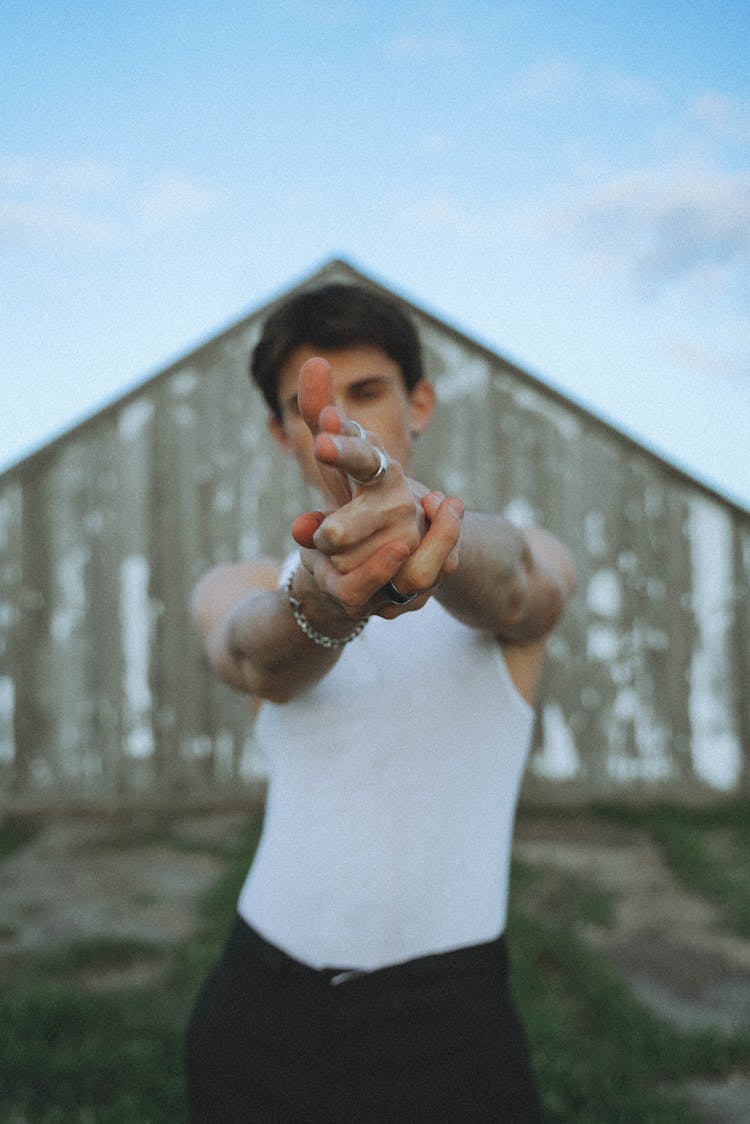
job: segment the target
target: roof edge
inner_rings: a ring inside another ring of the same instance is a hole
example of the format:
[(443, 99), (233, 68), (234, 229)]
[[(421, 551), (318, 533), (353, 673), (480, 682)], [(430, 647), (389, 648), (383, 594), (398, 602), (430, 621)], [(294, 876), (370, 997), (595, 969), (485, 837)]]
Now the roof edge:
[(750, 518), (750, 508), (737, 498), (728, 495), (636, 437), (539, 375), (533, 373), (445, 318), (343, 256), (337, 255), (318, 264), (234, 320), (215, 330), (201, 342), (178, 355), (165, 366), (147, 375), (136, 384), (62, 430), (46, 442), (22, 456), (0, 472), (0, 486), (25, 470), (30, 463), (53, 455), (56, 449), (98, 418), (121, 409), (147, 389), (167, 379), (190, 359), (196, 359), (219, 340), (243, 331), (251, 321), (268, 314), (274, 307), (291, 296), (342, 272), (349, 275), (353, 282), (365, 284), (398, 301), (439, 330), (446, 331), (459, 342), (482, 353), (486, 358), (501, 363), (518, 379), (569, 409), (628, 447), (645, 455), (672, 475), (744, 516)]

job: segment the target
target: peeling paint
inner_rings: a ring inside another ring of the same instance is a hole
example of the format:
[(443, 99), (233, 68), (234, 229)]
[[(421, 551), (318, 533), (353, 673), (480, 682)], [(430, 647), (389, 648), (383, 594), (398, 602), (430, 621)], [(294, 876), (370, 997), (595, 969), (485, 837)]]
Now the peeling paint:
[(195, 425), (196, 419), (196, 414), (194, 409), (189, 405), (184, 403), (175, 407), (173, 411), (173, 417), (177, 425), (184, 429)]
[(10, 495), (4, 496), (0, 494), (0, 550), (7, 549), (10, 542), (10, 538), (14, 505)]
[(589, 582), (586, 597), (588, 608), (600, 616), (611, 619), (619, 616), (622, 605), (622, 590), (620, 576), (613, 569), (603, 569), (593, 575)]
[(152, 419), (154, 414), (154, 404), (148, 397), (138, 399), (122, 409), (118, 417), (118, 436), (125, 441), (131, 441), (137, 438)]
[(638, 572), (639, 562), (638, 555), (632, 551), (624, 551), (619, 554), (617, 558), (617, 566), (622, 573), (631, 574)]
[(231, 781), (234, 771), (234, 739), (229, 731), (219, 733), (213, 742), (214, 766), (214, 772), (217, 780), (223, 784)]
[(152, 708), (152, 695), (149, 683), (149, 652), (150, 638), (149, 567), (147, 559), (141, 555), (131, 555), (122, 562), (120, 573), (120, 613), (123, 671), (123, 690), (127, 717), (126, 750), (132, 757), (141, 758), (149, 756), (154, 749), (152, 732), (146, 720)]
[(182, 751), (185, 756), (198, 760), (205, 760), (211, 757), (213, 750), (213, 739), (207, 735), (189, 737), (182, 742)]
[(142, 724), (134, 727), (126, 733), (124, 747), (127, 754), (134, 759), (147, 759), (153, 755), (154, 747), (153, 733), (150, 727)]
[(216, 489), (214, 501), (214, 505), (217, 512), (222, 513), (227, 513), (233, 510), (236, 500), (235, 489), (228, 485), (224, 485)]
[(532, 769), (536, 775), (555, 781), (570, 781), (580, 774), (580, 761), (572, 732), (560, 706), (552, 703), (542, 707), (542, 750), (534, 755), (532, 762)]
[(481, 360), (471, 360), (467, 362), (464, 355), (459, 362), (449, 366), (445, 373), (440, 376), (438, 387), (440, 403), (450, 403), (466, 397), (484, 397), (488, 388), (489, 374), (487, 364)]
[(57, 568), (57, 577), (60, 590), (61, 606), (54, 612), (50, 626), (50, 632), (54, 639), (63, 643), (70, 640), (76, 630), (83, 624), (86, 614), (86, 598), (85, 571), (91, 553), (86, 546), (78, 546), (69, 551), (60, 561)]
[(105, 529), (107, 520), (104, 512), (101, 509), (97, 509), (86, 513), (84, 519), (84, 528), (88, 535), (93, 537), (97, 537), (101, 535)]
[(14, 724), (15, 716), (15, 684), (12, 678), (5, 676), (0, 676), (0, 764), (12, 764), (15, 758)]
[(239, 773), (243, 781), (251, 783), (263, 780), (267, 774), (267, 765), (254, 737), (251, 733), (244, 741), (240, 760)]
[(662, 782), (670, 778), (673, 771), (669, 760), (658, 754), (651, 755), (647, 754), (632, 756), (622, 752), (613, 751), (608, 755), (607, 764), (610, 777), (619, 784), (631, 784), (635, 782)]
[(585, 513), (583, 521), (584, 542), (588, 553), (595, 557), (602, 557), (608, 554), (609, 550), (606, 535), (606, 521), (604, 515), (599, 511), (592, 510)]
[(586, 654), (588, 659), (603, 662), (609, 662), (614, 660), (619, 656), (621, 649), (621, 637), (617, 630), (611, 626), (599, 623), (594, 623), (589, 626), (587, 633), (587, 645)]
[(529, 527), (533, 526), (536, 520), (534, 511), (530, 504), (524, 499), (520, 497), (514, 497), (506, 506), (503, 512), (504, 517), (520, 527)]
[(727, 685), (731, 680), (729, 662), (728, 639), (732, 622), (733, 586), (731, 521), (719, 507), (697, 497), (690, 504), (689, 534), (693, 579), (693, 607), (698, 630), (698, 636), (690, 668), (689, 712), (692, 729), (692, 755), (696, 773), (714, 788), (729, 791), (734, 788), (741, 772), (742, 751), (727, 702)]
[(170, 383), (170, 391), (173, 396), (178, 397), (185, 397), (191, 394), (199, 385), (199, 376), (195, 370), (191, 368), (177, 373)]

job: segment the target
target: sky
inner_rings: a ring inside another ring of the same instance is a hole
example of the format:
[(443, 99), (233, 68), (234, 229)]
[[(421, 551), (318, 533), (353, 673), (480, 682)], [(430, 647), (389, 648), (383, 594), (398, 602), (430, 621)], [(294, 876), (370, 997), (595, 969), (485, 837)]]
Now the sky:
[(750, 506), (750, 0), (567, 0), (384, 3), (364, 0), (179, 1), (3, 0), (0, 10), (0, 469), (4, 469), (338, 256), (542, 379), (735, 502)]

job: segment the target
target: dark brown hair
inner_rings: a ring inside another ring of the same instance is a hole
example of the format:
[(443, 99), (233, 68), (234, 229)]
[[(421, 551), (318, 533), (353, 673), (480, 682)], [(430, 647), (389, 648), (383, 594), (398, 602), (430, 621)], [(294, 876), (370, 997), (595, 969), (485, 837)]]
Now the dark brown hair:
[(278, 380), (282, 369), (295, 350), (305, 344), (326, 351), (358, 346), (379, 347), (400, 369), (407, 391), (411, 390), (423, 376), (421, 348), (416, 328), (396, 303), (372, 289), (356, 284), (331, 283), (318, 288), (304, 291), (292, 297), (271, 313), (265, 323), (262, 335), (251, 357), (250, 372), (272, 412), (279, 418)]

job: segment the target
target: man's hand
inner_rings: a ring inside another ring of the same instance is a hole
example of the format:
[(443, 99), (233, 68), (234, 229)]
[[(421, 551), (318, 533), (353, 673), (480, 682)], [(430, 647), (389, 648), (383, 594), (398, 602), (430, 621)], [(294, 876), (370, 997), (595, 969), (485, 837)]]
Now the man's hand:
[(425, 532), (427, 521), (421, 501), (429, 489), (407, 477), (399, 463), (389, 459), (376, 434), (366, 432), (335, 405), (330, 365), (324, 359), (314, 358), (307, 361), (300, 370), (298, 389), (299, 410), (314, 439), (314, 456), (328, 492), (337, 502), (334, 511), (305, 513), (293, 524), (293, 535), (299, 544), (309, 549), (316, 548), (329, 558), (331, 566), (343, 575), (359, 567), (385, 547), (398, 544), (407, 556), (417, 547)]
[[(301, 554), (303, 566), (313, 578), (318, 588), (340, 602), (352, 616), (377, 615), (390, 619), (423, 607), (442, 579), (457, 571), (459, 560), (459, 541), (464, 510), (463, 502), (454, 497), (447, 499), (439, 491), (426, 495), (422, 503), (428, 519), (427, 531), (417, 547), (410, 554), (403, 543), (392, 542), (382, 545), (355, 567), (344, 572), (338, 570), (329, 556), (295, 531), (295, 537), (302, 547)], [(392, 602), (384, 588), (389, 581), (402, 596), (418, 595), (404, 605)], [(295, 521), (295, 528), (327, 519), (323, 512), (304, 514)]]
[[(305, 512), (295, 520), (292, 530), (295, 541), (304, 548), (303, 563), (320, 589), (343, 603), (352, 614), (377, 612), (388, 617), (422, 606), (441, 576), (455, 571), (458, 563), (457, 548), (464, 505), (457, 499), (446, 501), (441, 493), (430, 493), (424, 485), (407, 477), (399, 463), (388, 458), (386, 469), (372, 485), (360, 482), (375, 476), (381, 464), (381, 445), (376, 435), (364, 432), (334, 404), (330, 367), (323, 359), (311, 359), (301, 368), (298, 395), (299, 409), (314, 438), (314, 453), (329, 493), (341, 501), (334, 512)], [(402, 595), (416, 593), (423, 595), (405, 606), (396, 605), (379, 592), (390, 580)]]

